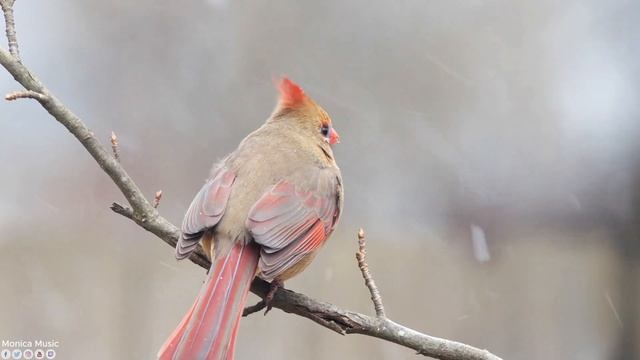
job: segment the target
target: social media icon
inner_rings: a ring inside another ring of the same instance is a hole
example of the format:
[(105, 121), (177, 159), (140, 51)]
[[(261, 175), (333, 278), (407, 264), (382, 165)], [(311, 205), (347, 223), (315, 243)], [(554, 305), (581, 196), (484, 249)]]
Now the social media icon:
[(54, 359), (56, 357), (56, 353), (55, 350), (51, 349), (49, 349), (46, 351), (46, 355), (47, 359)]
[(45, 358), (45, 354), (44, 350), (40, 349), (37, 349), (35, 352), (35, 359), (36, 359), (40, 360)]
[(11, 355), (11, 351), (8, 349), (3, 349), (1, 353), (0, 352), (1, 358), (5, 360), (10, 359)]
[(25, 349), (23, 353), (23, 358), (27, 360), (29, 360), (33, 359), (34, 355), (34, 352), (30, 349)]
[(22, 357), (22, 351), (19, 349), (14, 349), (12, 352), (13, 359), (21, 359)]

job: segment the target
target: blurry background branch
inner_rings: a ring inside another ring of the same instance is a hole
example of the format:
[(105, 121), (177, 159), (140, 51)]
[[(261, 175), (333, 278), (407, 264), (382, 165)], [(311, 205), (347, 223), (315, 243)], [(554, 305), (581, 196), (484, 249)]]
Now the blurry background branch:
[[(13, 92), (5, 96), (6, 100), (29, 98), (36, 100), (60, 123), (66, 127), (81, 143), (105, 172), (109, 175), (129, 203), (129, 207), (114, 203), (111, 207), (113, 211), (134, 221), (140, 226), (156, 235), (173, 248), (176, 244), (180, 231), (156, 211), (162, 192), (156, 192), (154, 204), (151, 204), (118, 161), (117, 142), (113, 133), (111, 138), (113, 154), (106, 150), (97, 138), (80, 119), (49, 91), (22, 63), (19, 57), (12, 6), (14, 0), (0, 0), (6, 23), (9, 51), (0, 48), (0, 63), (26, 90)], [(420, 354), (441, 359), (500, 359), (488, 351), (478, 349), (462, 343), (429, 336), (395, 323), (385, 317), (381, 299), (364, 259), (364, 235), (360, 231), (359, 236), (360, 245), (357, 259), (367, 286), (371, 292), (377, 316), (373, 317), (358, 313), (341, 309), (334, 305), (314, 300), (308, 296), (284, 289), (279, 289), (272, 302), (273, 307), (305, 317), (340, 334), (356, 333), (375, 337), (414, 349)], [(263, 298), (269, 290), (269, 284), (257, 278), (252, 285), (251, 291)], [(206, 269), (210, 267), (210, 262), (199, 249), (189, 259)]]

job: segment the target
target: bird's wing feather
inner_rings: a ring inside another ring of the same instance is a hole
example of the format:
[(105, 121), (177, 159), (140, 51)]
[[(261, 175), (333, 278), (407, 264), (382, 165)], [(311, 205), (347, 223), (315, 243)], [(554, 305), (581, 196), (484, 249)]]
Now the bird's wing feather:
[(340, 181), (334, 172), (319, 168), (315, 168), (303, 178), (296, 176), (278, 182), (257, 201), (249, 212), (246, 225), (255, 242), (262, 246), (260, 264), (261, 276), (268, 280), (274, 279), (294, 265), (305, 256), (311, 254), (322, 245), (333, 229), (340, 214), (341, 198), (342, 194)]
[(234, 173), (222, 167), (201, 189), (195, 197), (186, 213), (181, 227), (182, 233), (178, 241), (176, 248), (176, 258), (181, 259), (188, 257), (192, 251), (194, 251), (204, 231), (216, 225), (224, 214), (235, 177)]

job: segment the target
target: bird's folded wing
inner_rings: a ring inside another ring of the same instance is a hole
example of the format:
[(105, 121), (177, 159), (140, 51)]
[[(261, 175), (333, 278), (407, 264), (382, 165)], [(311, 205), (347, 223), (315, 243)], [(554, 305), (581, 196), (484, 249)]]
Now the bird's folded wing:
[(315, 169), (314, 173), (308, 174), (306, 178), (294, 177), (279, 182), (263, 195), (250, 210), (246, 225), (256, 243), (260, 244), (262, 248), (259, 268), (264, 278), (270, 280), (283, 273), (307, 255), (311, 254), (322, 245), (333, 230), (340, 213), (341, 193), (339, 178), (333, 172), (321, 169)]
[(232, 185), (235, 179), (235, 173), (222, 168), (204, 185), (195, 197), (186, 213), (181, 227), (182, 233), (178, 241), (176, 248), (176, 258), (181, 259), (188, 257), (196, 247), (204, 231), (216, 225), (224, 214), (231, 190)]

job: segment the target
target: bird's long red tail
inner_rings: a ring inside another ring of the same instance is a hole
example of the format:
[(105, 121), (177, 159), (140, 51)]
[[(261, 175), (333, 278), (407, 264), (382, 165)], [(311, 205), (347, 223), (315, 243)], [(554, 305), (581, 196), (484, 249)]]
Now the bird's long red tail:
[(159, 360), (214, 360), (233, 359), (235, 340), (239, 323), (251, 283), (255, 275), (259, 257), (259, 249), (252, 244), (247, 245), (235, 244), (227, 255), (218, 259), (214, 263), (195, 303), (159, 351), (158, 356)]

